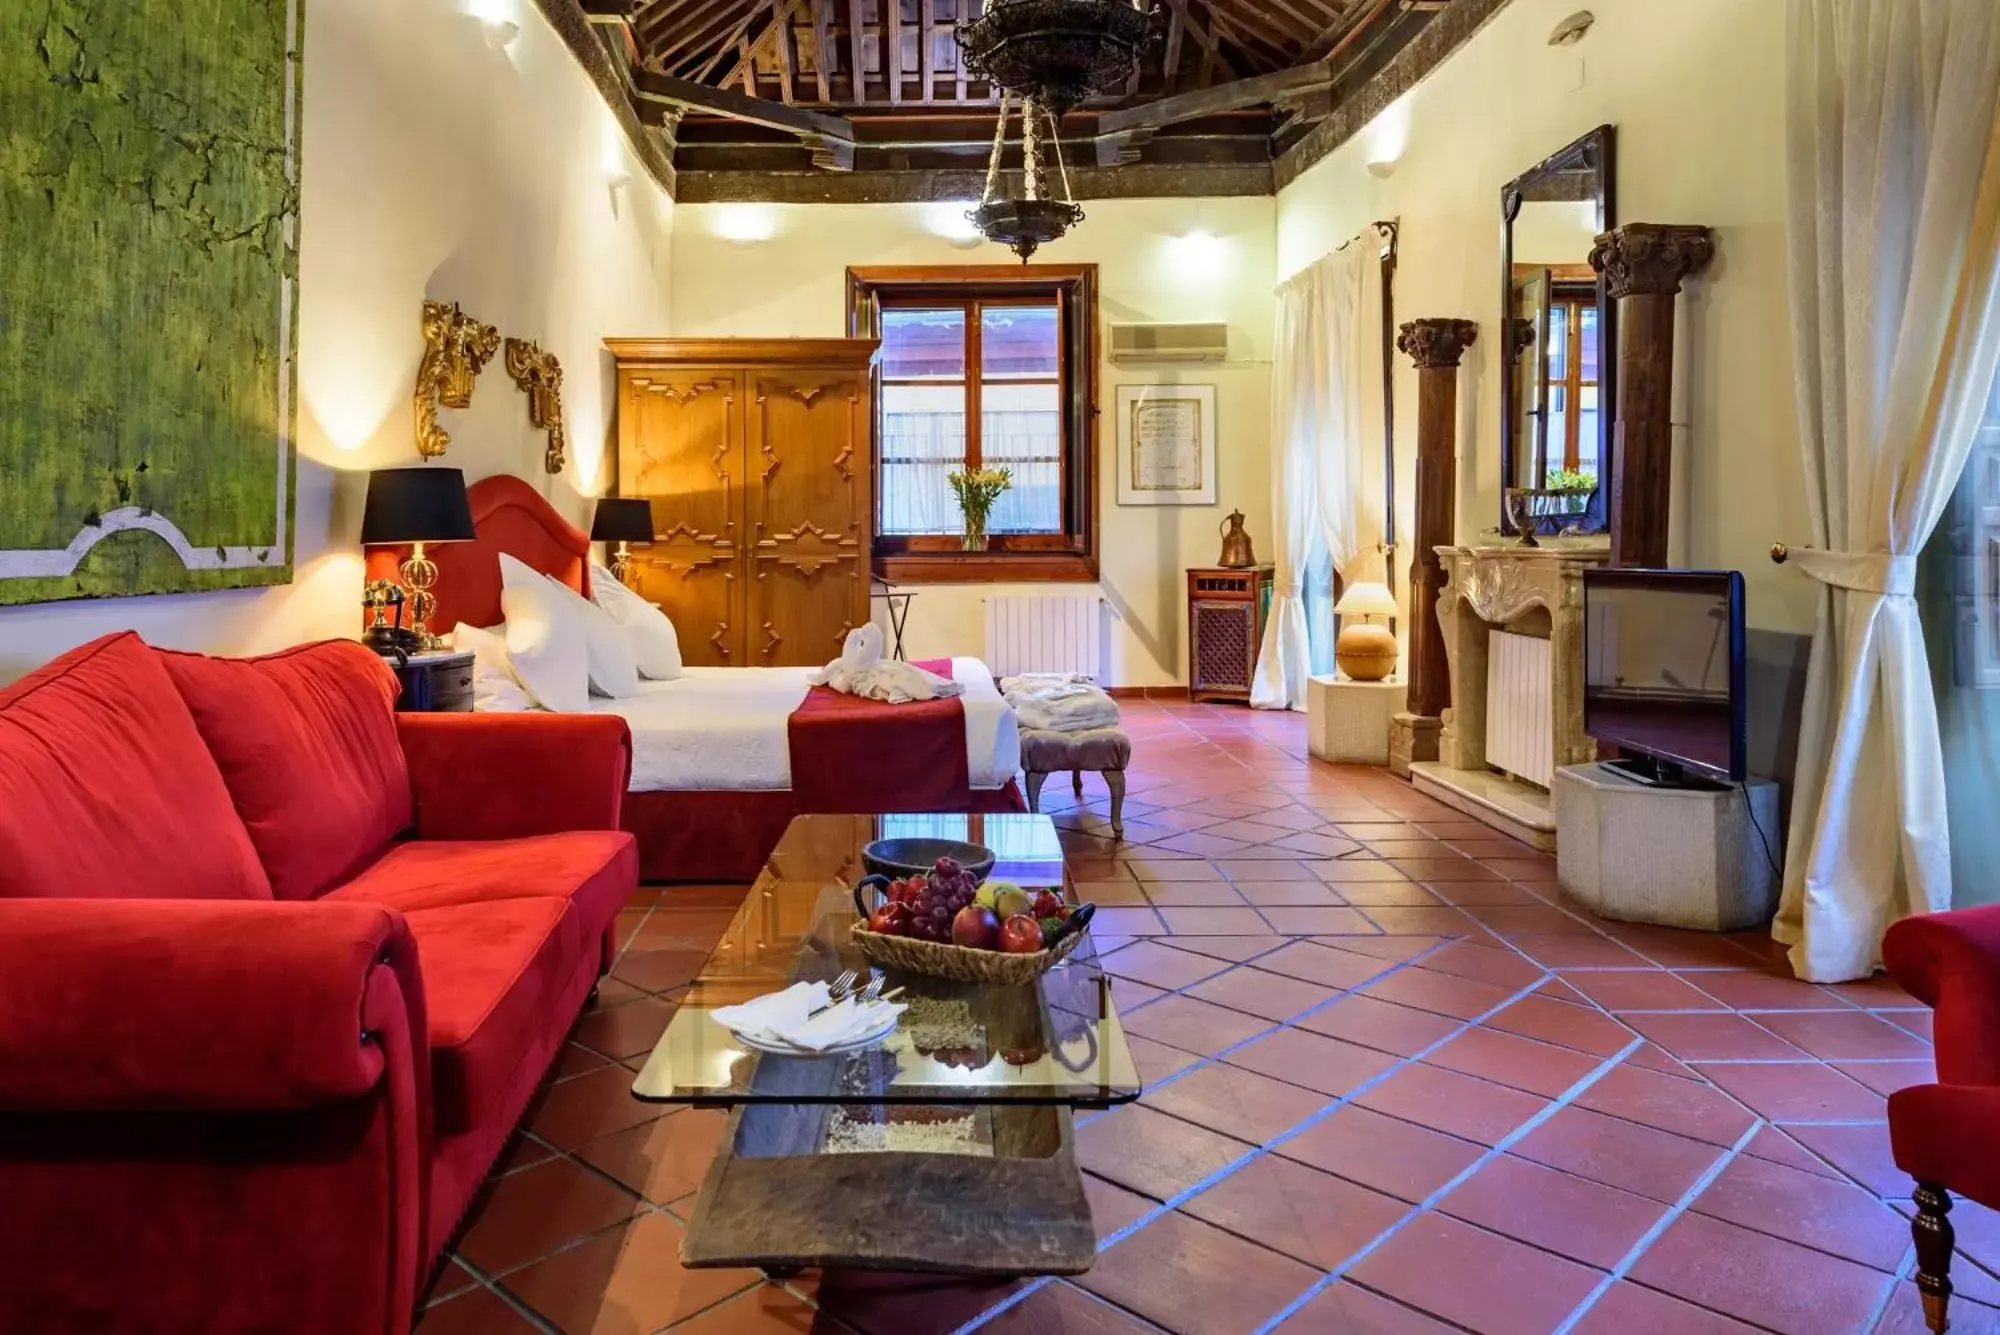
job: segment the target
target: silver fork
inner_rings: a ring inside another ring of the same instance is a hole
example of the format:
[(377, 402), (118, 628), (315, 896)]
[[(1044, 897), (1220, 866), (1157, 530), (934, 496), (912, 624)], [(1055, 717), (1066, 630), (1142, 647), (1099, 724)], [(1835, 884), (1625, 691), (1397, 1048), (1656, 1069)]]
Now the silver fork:
[[(859, 974), (855, 969), (847, 969), (829, 984), (829, 1005), (842, 999), (856, 987), (859, 982)], [(818, 1014), (817, 1010), (811, 1014)]]
[(825, 1013), (844, 1000), (855, 999), (865, 1004), (879, 998), (886, 979), (880, 970), (871, 967), (869, 981), (865, 986), (857, 987), (859, 976), (853, 969), (842, 974), (830, 989), (829, 1002), (809, 1012), (807, 1018), (811, 1019)]

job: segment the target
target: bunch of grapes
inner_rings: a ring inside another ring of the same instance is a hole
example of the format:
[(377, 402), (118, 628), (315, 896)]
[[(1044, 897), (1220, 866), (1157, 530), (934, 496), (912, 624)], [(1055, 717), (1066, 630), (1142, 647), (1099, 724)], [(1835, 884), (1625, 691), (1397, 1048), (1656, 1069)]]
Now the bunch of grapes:
[(958, 912), (974, 902), (978, 881), (952, 858), (939, 859), (928, 876), (913, 879), (922, 882), (912, 905), (913, 915), (911, 934), (917, 938), (942, 943), (950, 942), (952, 920)]

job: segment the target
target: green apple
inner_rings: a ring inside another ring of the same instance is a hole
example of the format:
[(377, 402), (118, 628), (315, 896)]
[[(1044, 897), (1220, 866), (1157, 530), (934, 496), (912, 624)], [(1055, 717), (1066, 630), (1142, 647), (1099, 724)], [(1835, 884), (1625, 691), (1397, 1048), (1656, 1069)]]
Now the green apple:
[(1033, 898), (1026, 890), (1016, 885), (1004, 885), (996, 896), (994, 911), (1001, 919), (1003, 923), (1013, 917), (1032, 914)]
[(1018, 891), (1019, 887), (1011, 883), (999, 880), (989, 879), (979, 886), (975, 894), (975, 902), (981, 906), (994, 910), (998, 915), (998, 903), (1000, 895), (1009, 891)]

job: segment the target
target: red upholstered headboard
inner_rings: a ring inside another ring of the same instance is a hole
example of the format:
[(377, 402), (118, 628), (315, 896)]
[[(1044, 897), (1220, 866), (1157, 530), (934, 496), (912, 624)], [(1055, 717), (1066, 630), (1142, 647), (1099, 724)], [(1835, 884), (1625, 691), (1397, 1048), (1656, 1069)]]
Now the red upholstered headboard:
[[(437, 608), (430, 625), (433, 632), (444, 636), (459, 623), (488, 628), (502, 622), (499, 556), (503, 552), (589, 596), (589, 535), (569, 522), (525, 480), (511, 475), (495, 475), (471, 484), (467, 490), (477, 541), (436, 545), (427, 550), (440, 571), (436, 587)], [(407, 549), (381, 548), (368, 553), (368, 578), (394, 578)]]

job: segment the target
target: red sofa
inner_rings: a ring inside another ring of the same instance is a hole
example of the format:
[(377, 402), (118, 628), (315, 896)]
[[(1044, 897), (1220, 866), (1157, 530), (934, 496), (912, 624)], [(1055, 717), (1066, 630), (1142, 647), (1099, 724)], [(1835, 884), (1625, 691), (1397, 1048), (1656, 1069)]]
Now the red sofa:
[(1929, 1329), (1944, 1332), (1952, 1286), (1948, 1274), (1955, 1238), (1949, 1215), (1952, 1193), (2000, 1210), (2000, 1152), (1994, 1143), (2000, 1132), (2000, 905), (1900, 919), (1884, 937), (1884, 961), (1890, 974), (1906, 991), (1933, 1008), (1937, 1082), (1903, 1088), (1890, 1096), (1888, 1107), (1893, 1154), (1898, 1165), (1916, 1180), (1914, 1229), (1918, 1281)]
[(630, 768), (630, 735), (615, 717), (396, 715), (393, 676), (358, 643), (330, 642), (250, 661), (160, 652), (127, 632), (90, 643), (0, 693), (0, 1329), (24, 1331), (403, 1332), (419, 1289), (611, 959), (615, 918), (638, 881), (635, 843), (617, 828)]

